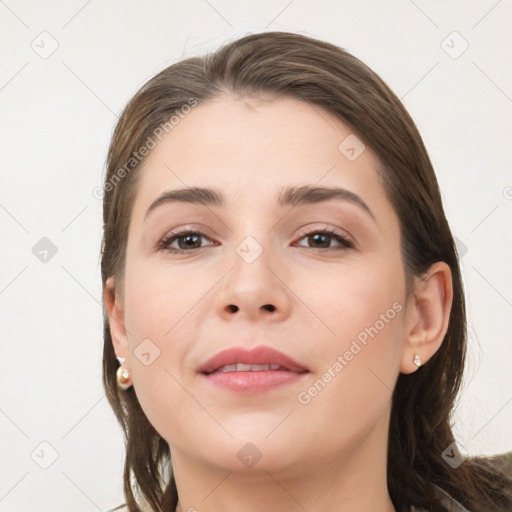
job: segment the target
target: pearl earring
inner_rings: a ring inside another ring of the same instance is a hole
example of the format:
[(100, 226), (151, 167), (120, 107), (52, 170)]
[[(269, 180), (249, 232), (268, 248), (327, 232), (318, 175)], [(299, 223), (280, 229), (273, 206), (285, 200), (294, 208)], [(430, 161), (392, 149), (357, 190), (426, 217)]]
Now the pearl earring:
[(418, 367), (420, 367), (421, 363), (421, 359), (419, 355), (415, 354), (413, 359), (413, 363)]
[(132, 385), (129, 371), (121, 366), (120, 365), (116, 372), (117, 382), (119, 387), (123, 390), (127, 390)]

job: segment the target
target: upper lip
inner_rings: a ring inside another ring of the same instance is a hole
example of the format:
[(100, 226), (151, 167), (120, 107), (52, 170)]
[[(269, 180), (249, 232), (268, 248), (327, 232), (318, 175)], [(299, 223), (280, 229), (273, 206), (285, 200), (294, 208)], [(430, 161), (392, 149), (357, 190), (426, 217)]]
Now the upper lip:
[(199, 373), (209, 374), (216, 371), (223, 366), (236, 364), (263, 365), (278, 365), (289, 371), (300, 373), (307, 372), (307, 368), (297, 362), (290, 357), (272, 348), (265, 346), (259, 346), (250, 350), (240, 347), (235, 347), (226, 349), (216, 354), (200, 366), (198, 370)]

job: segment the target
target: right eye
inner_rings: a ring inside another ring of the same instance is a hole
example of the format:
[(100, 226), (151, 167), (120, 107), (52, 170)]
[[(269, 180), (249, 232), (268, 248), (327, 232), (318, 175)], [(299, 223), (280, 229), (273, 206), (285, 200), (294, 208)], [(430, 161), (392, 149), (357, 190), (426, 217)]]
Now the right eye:
[[(175, 254), (181, 254), (194, 251), (195, 250), (204, 247), (200, 243), (201, 238), (205, 238), (210, 239), (200, 232), (188, 230), (182, 230), (184, 231), (170, 233), (163, 238), (157, 245), (158, 250)], [(173, 247), (176, 241), (178, 247)]]

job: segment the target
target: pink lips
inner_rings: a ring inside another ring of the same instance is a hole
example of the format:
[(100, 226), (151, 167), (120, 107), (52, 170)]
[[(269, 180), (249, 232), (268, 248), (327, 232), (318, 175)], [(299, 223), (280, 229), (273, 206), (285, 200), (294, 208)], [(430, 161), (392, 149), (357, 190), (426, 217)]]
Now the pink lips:
[[(260, 346), (250, 350), (242, 348), (231, 348), (220, 352), (204, 363), (198, 370), (211, 384), (224, 389), (246, 393), (267, 391), (277, 386), (292, 383), (300, 379), (307, 373), (308, 369), (284, 354), (270, 347)], [(271, 365), (279, 368), (253, 371), (222, 371), (222, 367), (231, 366), (239, 364), (248, 365)]]

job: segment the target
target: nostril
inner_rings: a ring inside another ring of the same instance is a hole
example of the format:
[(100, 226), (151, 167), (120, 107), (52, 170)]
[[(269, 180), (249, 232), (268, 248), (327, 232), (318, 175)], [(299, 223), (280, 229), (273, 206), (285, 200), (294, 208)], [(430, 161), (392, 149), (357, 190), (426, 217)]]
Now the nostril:
[[(275, 306), (271, 304), (266, 304), (261, 307), (265, 309), (265, 310), (270, 311), (272, 312), (276, 310)], [(237, 312), (239, 309), (239, 307), (235, 305), (231, 304), (226, 307), (231, 311), (229, 312)]]

